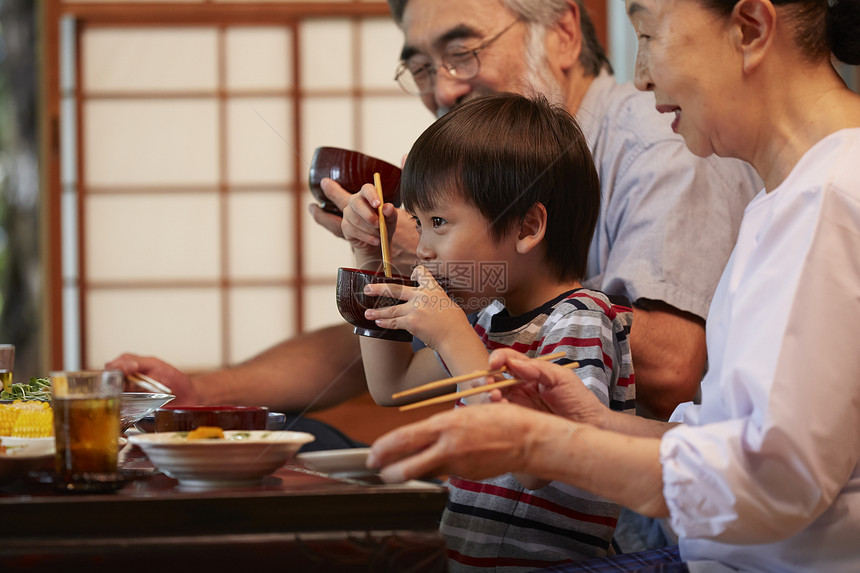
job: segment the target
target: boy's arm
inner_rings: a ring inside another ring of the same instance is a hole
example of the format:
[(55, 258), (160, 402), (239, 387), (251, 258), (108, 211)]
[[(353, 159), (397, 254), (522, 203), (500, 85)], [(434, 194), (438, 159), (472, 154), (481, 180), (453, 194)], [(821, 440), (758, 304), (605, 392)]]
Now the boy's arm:
[[(429, 380), (434, 377), (444, 377), (444, 370), (431, 351), (413, 353), (410, 344), (358, 336), (367, 386), (374, 400), (382, 406), (391, 406), (408, 400), (393, 401), (390, 395), (406, 388), (410, 380)], [(356, 267), (363, 270), (382, 272), (378, 214), (379, 200), (373, 185), (365, 185), (359, 192), (351, 196), (344, 210), (344, 216), (341, 223), (342, 234), (351, 244), (356, 261)], [(389, 203), (383, 209), (390, 238), (397, 226), (398, 213)]]
[[(368, 387), (374, 400), (380, 405), (391, 406), (412, 402), (452, 391), (451, 386), (393, 401), (390, 395), (446, 376), (445, 367), (454, 375), (486, 369), (488, 353), (463, 311), (448, 297), (426, 269), (419, 266), (413, 273), (413, 280), (420, 282), (418, 288), (387, 284), (371, 284), (365, 293), (374, 296), (386, 295), (405, 302), (385, 308), (368, 310), (365, 316), (378, 324), (382, 328), (406, 330), (421, 340), (430, 348), (437, 350), (445, 363), (444, 368), (431, 350), (413, 352), (407, 344), (361, 337), (362, 356)], [(373, 185), (366, 185), (351, 198), (342, 223), (342, 232), (352, 245), (358, 269), (380, 271), (381, 261), (378, 209), (380, 202)], [(390, 239), (397, 225), (398, 214), (391, 204), (384, 204), (383, 213)]]
[(405, 329), (428, 345), (414, 354), (409, 344), (362, 337), (361, 342), (362, 354), (368, 386), (375, 401), (386, 406), (405, 404), (454, 391), (454, 386), (448, 386), (394, 400), (392, 394), (452, 375), (459, 375), (487, 369), (488, 352), (463, 311), (446, 296), (423, 266), (418, 267), (412, 277), (419, 282), (419, 287), (405, 287), (400, 285), (376, 284), (369, 286), (373, 295), (383, 294), (405, 301), (398, 305), (370, 310), (365, 314), (382, 328)]
[(410, 343), (381, 340), (362, 336), (360, 342), (367, 386), (374, 401), (381, 406), (396, 406), (438, 395), (439, 391), (422, 393), (395, 400), (391, 394), (434, 380), (444, 378), (447, 374), (439, 359), (431, 349), (423, 348), (413, 353)]

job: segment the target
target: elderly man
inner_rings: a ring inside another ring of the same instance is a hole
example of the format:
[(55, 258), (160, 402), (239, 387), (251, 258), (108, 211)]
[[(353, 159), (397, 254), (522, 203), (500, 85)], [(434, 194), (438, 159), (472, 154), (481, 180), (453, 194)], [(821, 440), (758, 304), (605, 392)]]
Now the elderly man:
[[(731, 160), (694, 157), (671, 128), (669, 121), (655, 111), (654, 96), (617, 83), (580, 0), (390, 0), (391, 10), (405, 37), (398, 82), (417, 95), (436, 116), (467, 100), (496, 91), (541, 92), (574, 112), (591, 146), (601, 183), (603, 206), (590, 253), (587, 286), (629, 298), (635, 307), (631, 341), (637, 384), (637, 402), (644, 411), (664, 419), (677, 404), (694, 397), (705, 366), (704, 320), (715, 285), (733, 247), (744, 206), (759, 188), (757, 176), (744, 164)], [(337, 325), (285, 341), (242, 364), (224, 370), (189, 376), (157, 359), (124, 354), (108, 366), (147, 373), (166, 382), (178, 394), (178, 403), (243, 403), (249, 400), (283, 410), (298, 411), (331, 405), (366, 389), (357, 341), (348, 325)], [(414, 260), (415, 230), (399, 224), (394, 243), (400, 263)], [(316, 221), (339, 236), (341, 219), (310, 206)], [(324, 191), (343, 209), (351, 196), (331, 180), (324, 180)]]

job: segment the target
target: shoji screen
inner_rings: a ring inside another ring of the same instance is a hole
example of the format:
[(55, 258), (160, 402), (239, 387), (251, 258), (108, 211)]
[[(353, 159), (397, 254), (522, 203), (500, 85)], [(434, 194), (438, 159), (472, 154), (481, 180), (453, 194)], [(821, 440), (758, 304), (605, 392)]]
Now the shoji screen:
[(401, 93), (392, 79), (402, 38), (389, 16), (343, 16), (254, 17), (255, 22), (157, 21), (151, 11), (139, 25), (127, 14), (115, 24), (108, 17), (67, 19), (60, 31), (63, 54), (63, 177), (65, 366), (96, 367), (123, 351), (154, 354), (189, 370), (237, 362), (296, 332), (340, 321), (333, 301), (336, 267), (352, 262), (347, 246), (317, 226), (308, 214), (307, 168), (314, 149), (322, 144), (358, 149), (397, 164), (417, 136), (433, 119), (416, 98)]

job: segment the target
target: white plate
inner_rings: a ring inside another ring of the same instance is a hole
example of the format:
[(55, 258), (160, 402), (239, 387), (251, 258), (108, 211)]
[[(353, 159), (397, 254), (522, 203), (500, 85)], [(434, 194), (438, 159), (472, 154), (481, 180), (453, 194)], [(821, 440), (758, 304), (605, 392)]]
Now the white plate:
[(32, 470), (52, 468), (55, 448), (53, 437), (43, 438), (24, 438), (8, 437), (0, 437), (0, 444), (7, 447), (6, 454), (0, 454), (0, 484), (11, 482), (24, 476)]
[(335, 477), (350, 477), (375, 473), (365, 466), (371, 448), (367, 447), (308, 452), (297, 454), (296, 458), (306, 467), (311, 470), (329, 474)]
[[(6, 436), (0, 436), (0, 445), (6, 446), (10, 450), (6, 454), (13, 455), (27, 454), (31, 456), (48, 454), (53, 455), (55, 452), (55, 440), (54, 436), (35, 438), (29, 438)], [(124, 437), (120, 436), (118, 439), (118, 447), (122, 449), (129, 441)]]
[(257, 484), (295, 455), (296, 451), (304, 444), (314, 440), (314, 435), (302, 432), (265, 431), (224, 431), (225, 439), (187, 440), (187, 432), (166, 432), (147, 434), (137, 434), (129, 436), (130, 442), (141, 447), (152, 463), (169, 476), (178, 480), (183, 487), (198, 489), (202, 488), (244, 486)]
[(0, 484), (8, 483), (25, 476), (31, 471), (36, 470), (45, 470), (53, 468), (54, 454), (29, 455), (22, 453), (8, 454), (0, 454)]
[(7, 455), (24, 456), (36, 456), (53, 455), (55, 451), (55, 440), (53, 436), (37, 438), (29, 438), (6, 436), (0, 436), (0, 445), (7, 447)]

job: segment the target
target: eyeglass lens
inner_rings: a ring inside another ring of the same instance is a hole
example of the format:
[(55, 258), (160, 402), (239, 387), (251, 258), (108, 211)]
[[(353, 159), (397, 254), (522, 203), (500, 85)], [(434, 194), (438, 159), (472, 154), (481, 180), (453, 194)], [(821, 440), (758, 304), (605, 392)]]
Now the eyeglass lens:
[(444, 56), (440, 65), (434, 66), (429, 64), (419, 65), (411, 65), (406, 62), (399, 72), (396, 79), (405, 91), (416, 95), (432, 91), (435, 77), (439, 68), (443, 68), (451, 78), (459, 80), (467, 80), (473, 78), (479, 70), (479, 63), (477, 54), (473, 51), (448, 54)]
[(436, 74), (439, 68), (443, 68), (452, 79), (464, 81), (475, 77), (480, 70), (479, 52), (487, 47), (520, 21), (519, 18), (474, 49), (463, 51), (449, 52), (442, 57), (441, 64), (435, 66), (430, 63), (423, 63), (406, 60), (400, 64), (395, 79), (406, 92), (415, 95), (427, 93), (433, 90)]

